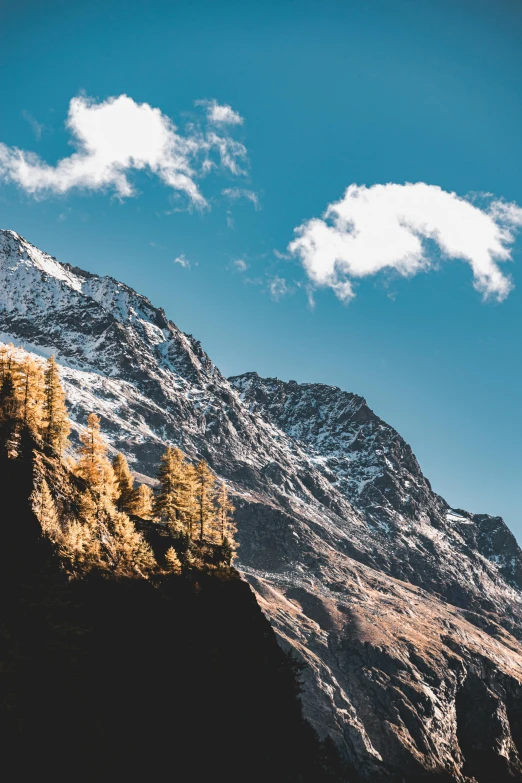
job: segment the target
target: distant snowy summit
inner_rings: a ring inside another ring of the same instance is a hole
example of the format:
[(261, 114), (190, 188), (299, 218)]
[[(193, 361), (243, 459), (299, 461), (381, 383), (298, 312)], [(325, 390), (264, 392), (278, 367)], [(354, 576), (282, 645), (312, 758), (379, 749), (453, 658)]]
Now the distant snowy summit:
[(152, 302), (113, 278), (96, 276), (55, 260), (10, 230), (0, 232), (0, 339), (42, 356), (57, 355), (74, 424), (81, 430), (90, 411), (98, 413), (111, 446), (123, 452), (137, 472), (150, 478), (167, 441), (180, 446), (190, 458), (203, 457), (232, 488), (238, 512), (241, 567), (284, 645), (290, 645), (308, 665), (303, 696), (306, 713), (322, 735), (331, 733), (364, 779), (421, 781), (431, 774), (445, 774), (447, 780), (486, 779), (514, 779), (522, 773), (516, 728), (522, 724), (522, 553), (502, 519), (453, 509), (430, 488), (409, 445), (358, 396), (327, 385), (286, 382), (249, 373), (226, 380), (193, 337), (182, 333)]

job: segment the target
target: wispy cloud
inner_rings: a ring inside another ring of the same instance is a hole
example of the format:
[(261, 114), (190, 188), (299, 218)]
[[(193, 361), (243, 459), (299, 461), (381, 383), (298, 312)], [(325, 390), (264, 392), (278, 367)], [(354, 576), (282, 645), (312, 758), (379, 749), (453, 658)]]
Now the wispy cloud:
[(180, 133), (170, 118), (147, 103), (137, 103), (125, 94), (98, 103), (84, 96), (78, 96), (71, 100), (66, 124), (77, 151), (52, 166), (41, 160), (36, 154), (0, 144), (0, 178), (13, 182), (34, 196), (50, 193), (62, 194), (76, 188), (92, 190), (112, 190), (120, 199), (135, 195), (135, 189), (128, 177), (132, 170), (147, 170), (157, 176), (167, 186), (186, 195), (192, 204), (201, 207), (208, 204), (195, 181), (212, 169), (223, 168), (234, 174), (242, 173), (240, 162), (246, 160), (246, 148), (227, 134), (214, 131), (203, 132), (192, 124), (185, 134)]
[(242, 273), (245, 272), (248, 268), (248, 264), (242, 259), (238, 259), (233, 262), (233, 265), (237, 271)]
[(216, 125), (241, 125), (244, 123), (244, 119), (238, 112), (234, 111), (230, 105), (224, 104), (220, 104), (215, 100), (197, 100), (194, 104), (206, 107), (208, 121)]
[(187, 259), (184, 254), (181, 254), (174, 259), (173, 258), (173, 263), (180, 265), (182, 268), (186, 268), (189, 269), (193, 266), (197, 266), (197, 262), (192, 262)]
[(391, 268), (406, 277), (437, 267), (437, 262), (425, 241), (432, 240), (438, 247), (443, 258), (461, 259), (472, 267), (474, 286), (485, 297), (502, 301), (512, 289), (512, 281), (500, 270), (499, 263), (510, 260), (515, 228), (522, 226), (522, 210), (518, 205), (493, 200), (483, 209), (439, 187), (423, 183), (391, 184), (369, 186), (350, 185), (341, 200), (328, 206), (323, 216), (306, 221), (295, 230), (298, 237), (289, 245), (289, 250), (300, 259), (313, 286), (330, 286), (339, 298), (346, 301), (354, 296), (353, 281)]
[(37, 121), (32, 114), (25, 110), (21, 113), (24, 118), (30, 125), (36, 138), (38, 141), (41, 139), (42, 133), (45, 128), (44, 124)]
[(234, 201), (244, 199), (250, 201), (254, 206), (256, 210), (260, 209), (259, 200), (258, 195), (254, 192), (250, 190), (234, 187), (232, 188), (226, 188), (222, 190), (222, 194), (228, 198)]
[(286, 279), (278, 276), (274, 276), (269, 282), (268, 286), (270, 295), (273, 299), (277, 301), (288, 292), (288, 287)]

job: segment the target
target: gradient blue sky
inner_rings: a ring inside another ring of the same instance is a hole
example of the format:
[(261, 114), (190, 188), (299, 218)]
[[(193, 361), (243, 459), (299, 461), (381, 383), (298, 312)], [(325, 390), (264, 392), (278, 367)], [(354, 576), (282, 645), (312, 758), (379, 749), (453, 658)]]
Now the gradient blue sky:
[[(249, 168), (244, 177), (217, 170), (200, 182), (209, 210), (178, 210), (183, 202), (157, 178), (142, 172), (129, 175), (138, 192), (133, 198), (117, 199), (112, 192), (80, 192), (34, 197), (11, 183), (0, 184), (0, 227), (11, 228), (61, 260), (121, 279), (148, 296), (184, 330), (196, 336), (226, 375), (255, 369), (262, 375), (332, 384), (364, 395), (372, 408), (408, 439), (433, 487), (456, 507), (502, 515), (522, 541), (521, 377), (522, 275), (521, 239), (514, 245), (509, 271), (516, 287), (503, 302), (485, 301), (473, 287), (471, 267), (457, 260), (440, 265), (440, 269), (408, 278), (383, 273), (360, 280), (352, 302), (344, 305), (329, 288), (316, 291), (314, 309), (307, 304), (307, 277), (296, 258), (281, 258), (300, 223), (321, 214), (351, 184), (426, 182), (462, 196), (485, 192), (522, 206), (522, 6), (517, 2), (466, 0), (373, 0), (354, 2), (199, 2), (15, 2), (0, 1), (0, 143), (34, 152), (51, 164), (73, 152), (65, 125), (70, 100), (81, 93), (100, 101), (123, 94), (158, 108), (182, 129), (188, 121), (202, 121), (204, 107), (193, 105), (197, 99), (214, 99), (240, 113), (245, 123), (229, 130), (248, 150)], [(257, 193), (260, 208), (247, 199), (229, 200), (221, 191), (235, 186)], [(288, 292), (277, 299), (270, 292), (283, 278)], [(173, 263), (180, 255), (192, 263), (190, 267)], [(242, 272), (233, 264), (240, 259), (249, 267)]]

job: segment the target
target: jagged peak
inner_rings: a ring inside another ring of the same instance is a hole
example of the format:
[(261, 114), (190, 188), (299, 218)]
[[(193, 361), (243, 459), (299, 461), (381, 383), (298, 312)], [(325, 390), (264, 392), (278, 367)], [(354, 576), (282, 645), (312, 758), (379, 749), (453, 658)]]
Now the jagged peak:
[(273, 390), (278, 389), (282, 391), (293, 393), (327, 396), (330, 400), (335, 397), (358, 408), (366, 408), (371, 411), (365, 398), (355, 393), (344, 390), (335, 385), (313, 382), (300, 382), (291, 379), (287, 381), (274, 377), (263, 377), (253, 370), (238, 375), (229, 377), (228, 380), (234, 388), (240, 392), (244, 392), (253, 387)]
[(76, 291), (80, 291), (82, 287), (82, 281), (77, 274), (73, 273), (71, 268), (59, 262), (53, 257), (37, 248), (14, 230), (0, 230), (0, 266), (8, 267), (12, 271), (21, 265), (27, 268), (33, 268), (64, 283)]
[(23, 277), (24, 268), (32, 268), (43, 274), (56, 280), (77, 292), (94, 301), (121, 321), (125, 321), (131, 309), (137, 311), (139, 317), (149, 320), (156, 326), (162, 329), (168, 328), (169, 323), (163, 310), (154, 307), (148, 299), (127, 285), (110, 276), (100, 276), (68, 263), (59, 262), (56, 258), (40, 250), (15, 231), (8, 229), (0, 229), (0, 270), (3, 268), (11, 280), (17, 277)]

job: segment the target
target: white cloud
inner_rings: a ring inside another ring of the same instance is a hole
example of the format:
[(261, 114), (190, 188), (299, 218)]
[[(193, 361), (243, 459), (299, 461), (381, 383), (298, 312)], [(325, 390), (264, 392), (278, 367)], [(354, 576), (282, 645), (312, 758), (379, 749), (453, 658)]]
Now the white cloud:
[(242, 259), (238, 259), (233, 262), (234, 267), (240, 272), (244, 272), (248, 268), (248, 264)]
[(193, 264), (186, 258), (184, 254), (182, 254), (173, 259), (173, 263), (180, 265), (183, 268), (190, 268)]
[(278, 276), (276, 276), (270, 280), (269, 284), (269, 288), (270, 294), (273, 299), (277, 301), (288, 292), (288, 288), (287, 283), (285, 279)]
[(218, 125), (223, 125), (227, 124), (234, 125), (240, 125), (244, 123), (244, 119), (238, 112), (234, 111), (230, 105), (222, 104), (218, 104), (216, 100), (201, 100), (196, 101), (196, 105), (201, 105), (206, 107), (207, 111), (207, 118), (209, 122)]
[(400, 185), (392, 183), (370, 187), (350, 185), (341, 200), (328, 206), (322, 218), (309, 220), (295, 229), (297, 237), (289, 246), (289, 250), (299, 257), (314, 286), (330, 286), (341, 300), (348, 300), (354, 296), (353, 280), (387, 269), (393, 269), (403, 276), (411, 276), (434, 267), (437, 263), (425, 240), (432, 240), (438, 246), (442, 257), (460, 259), (470, 264), (474, 278), (474, 286), (485, 298), (504, 299), (512, 288), (511, 280), (500, 270), (498, 263), (511, 259), (510, 245), (514, 242), (514, 229), (522, 225), (522, 208), (496, 200), (483, 209), (439, 187), (422, 183)]
[(41, 140), (42, 133), (46, 126), (42, 123), (39, 123), (27, 110), (22, 111), (22, 115), (27, 121), (30, 125), (37, 140)]
[[(145, 103), (139, 104), (124, 94), (99, 103), (84, 96), (73, 98), (70, 103), (67, 124), (76, 152), (51, 167), (34, 154), (0, 144), (0, 177), (17, 184), (30, 194), (36, 195), (48, 192), (65, 193), (75, 187), (94, 190), (113, 189), (120, 198), (132, 196), (135, 192), (127, 174), (133, 170), (147, 170), (160, 178), (167, 186), (185, 194), (194, 205), (204, 206), (206, 202), (196, 183), (196, 178), (219, 166), (237, 174), (242, 173), (238, 161), (246, 158), (246, 150), (243, 145), (227, 136), (213, 132), (203, 133), (193, 126), (186, 135), (181, 134), (167, 115)], [(214, 152), (217, 156), (217, 162), (211, 157)]]
[(235, 201), (236, 200), (245, 199), (251, 202), (256, 210), (260, 209), (258, 196), (255, 192), (245, 189), (235, 187), (233, 188), (226, 188), (222, 190), (222, 194), (231, 200)]

